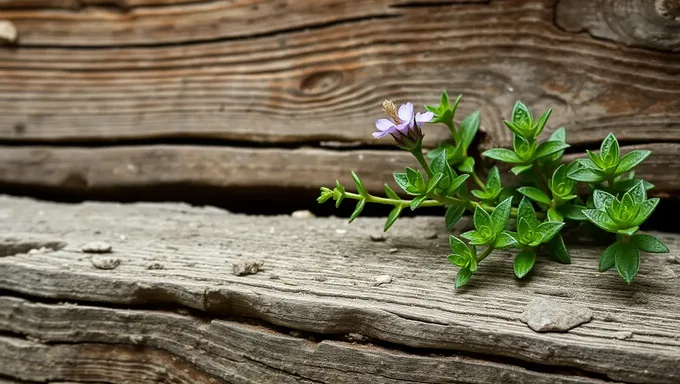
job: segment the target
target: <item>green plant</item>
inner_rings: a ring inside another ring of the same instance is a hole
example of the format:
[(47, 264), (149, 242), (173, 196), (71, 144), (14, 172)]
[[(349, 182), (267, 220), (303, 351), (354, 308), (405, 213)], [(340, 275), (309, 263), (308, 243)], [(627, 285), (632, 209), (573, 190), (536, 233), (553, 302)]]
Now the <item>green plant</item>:
[[(503, 121), (513, 135), (513, 148), (492, 148), (481, 155), (511, 165), (510, 171), (519, 179), (521, 186), (515, 188), (503, 187), (498, 167), (491, 168), (484, 183), (475, 170), (476, 160), (467, 153), (480, 126), (480, 114), (477, 110), (456, 124), (454, 120), (461, 96), (452, 105), (445, 91), (438, 106), (425, 106), (427, 113), (415, 113), (411, 102), (398, 108), (388, 100), (382, 105), (389, 119), (376, 120), (376, 139), (391, 134), (399, 147), (413, 154), (424, 172), (407, 167), (404, 173), (394, 173), (395, 182), (411, 199), (403, 199), (385, 183), (385, 198), (369, 194), (358, 176), (352, 171), (357, 193), (348, 192), (338, 181), (334, 189), (322, 187), (319, 203), (334, 199), (338, 208), (344, 199), (358, 200), (356, 207), (350, 218), (350, 222), (357, 218), (368, 202), (393, 206), (384, 227), (385, 232), (398, 219), (405, 208), (415, 210), (421, 207), (441, 206), (446, 208), (444, 217), (447, 229), (451, 229), (467, 211), (473, 212), (474, 229), (460, 235), (467, 243), (453, 235), (449, 238), (451, 253), (447, 260), (460, 268), (456, 281), (457, 288), (465, 285), (477, 270), (479, 263), (497, 249), (518, 249), (513, 262), (515, 275), (521, 279), (533, 269), (538, 250), (545, 249), (556, 261), (567, 264), (571, 262), (561, 231), (567, 225), (587, 221), (608, 232), (616, 234), (616, 242), (607, 248), (600, 258), (599, 269), (604, 272), (614, 267), (626, 282), (630, 283), (637, 273), (639, 265), (639, 252), (668, 252), (668, 248), (659, 240), (650, 235), (638, 233), (639, 227), (651, 214), (659, 202), (658, 198), (647, 199), (646, 191), (654, 186), (635, 177), (633, 169), (650, 155), (650, 151), (634, 150), (621, 157), (618, 140), (610, 133), (602, 143), (599, 154), (587, 150), (588, 157), (565, 164), (563, 160), (564, 149), (568, 148), (565, 128), (557, 128), (545, 142), (538, 140), (552, 113), (549, 109), (536, 120), (525, 105), (518, 101), (513, 108), (511, 121)], [(450, 129), (452, 140), (423, 155), (422, 144), (424, 123), (443, 123)], [(586, 183), (591, 194), (588, 198), (579, 195), (578, 182)], [(477, 188), (469, 190), (468, 183), (473, 183)], [(519, 200), (517, 207), (512, 207), (515, 200)]]

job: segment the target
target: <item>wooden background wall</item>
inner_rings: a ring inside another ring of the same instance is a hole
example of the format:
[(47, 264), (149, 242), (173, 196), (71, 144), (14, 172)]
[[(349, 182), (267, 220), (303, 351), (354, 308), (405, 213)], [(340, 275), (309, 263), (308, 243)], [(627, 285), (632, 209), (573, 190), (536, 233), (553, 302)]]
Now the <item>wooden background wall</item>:
[[(669, 196), (680, 189), (680, 0), (511, 0), (507, 1), (357, 0), (0, 0), (0, 19), (14, 23), (20, 40), (0, 46), (0, 190), (18, 193), (137, 199), (168, 196), (219, 196), (236, 190), (251, 193), (292, 190), (313, 196), (318, 188), (337, 179), (350, 184), (349, 168), (361, 174), (371, 190), (377, 190), (411, 159), (390, 146), (390, 140), (374, 140), (370, 135), (384, 98), (421, 104), (436, 102), (442, 89), (466, 95), (461, 107), (462, 116), (477, 108), (483, 111), (481, 148), (509, 144), (510, 137), (501, 122), (518, 98), (537, 110), (554, 109), (548, 131), (564, 124), (574, 151), (595, 147), (608, 132), (615, 132), (625, 146), (641, 145), (656, 151), (640, 170), (657, 185), (656, 195)], [(428, 127), (425, 142), (430, 147), (447, 136), (444, 128)]]

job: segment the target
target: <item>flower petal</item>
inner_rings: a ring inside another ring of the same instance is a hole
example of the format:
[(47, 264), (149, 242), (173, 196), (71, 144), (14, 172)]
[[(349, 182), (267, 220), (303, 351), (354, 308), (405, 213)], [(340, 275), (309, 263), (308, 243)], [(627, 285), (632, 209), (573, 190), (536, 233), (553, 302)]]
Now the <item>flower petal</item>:
[(408, 102), (409, 103), (403, 104), (399, 107), (398, 113), (398, 117), (403, 121), (401, 122), (409, 122), (413, 121), (414, 115), (414, 107), (412, 103)]
[(424, 123), (430, 122), (434, 117), (434, 113), (430, 112), (425, 112), (427, 113), (416, 113), (415, 118), (416, 125), (420, 128), (423, 124)]
[(376, 121), (375, 124), (376, 128), (380, 131), (386, 131), (395, 126), (395, 125), (392, 121), (383, 118)]
[(405, 122), (396, 126), (395, 125), (395, 130), (405, 135), (407, 135), (409, 131), (409, 130), (413, 128), (413, 123), (411, 122)]

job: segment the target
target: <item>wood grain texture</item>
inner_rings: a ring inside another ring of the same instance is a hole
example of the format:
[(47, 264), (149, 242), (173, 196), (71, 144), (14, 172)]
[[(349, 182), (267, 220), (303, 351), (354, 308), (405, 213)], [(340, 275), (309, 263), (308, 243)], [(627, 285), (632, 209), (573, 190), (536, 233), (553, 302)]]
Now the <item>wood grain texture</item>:
[(156, 187), (166, 185), (182, 185), (188, 188), (212, 187), (226, 189), (243, 187), (266, 188), (306, 188), (318, 190), (321, 186), (333, 186), (337, 179), (349, 188), (355, 186), (349, 171), (354, 170), (364, 181), (366, 187), (377, 193), (384, 193), (383, 183), (394, 184), (392, 172), (403, 172), (406, 166), (417, 167), (417, 163), (412, 156), (404, 151), (351, 150), (342, 151), (306, 148), (298, 149), (260, 149), (206, 146), (162, 146), (120, 146), (97, 148), (39, 147), (0, 147), (0, 180), (4, 185), (42, 187), (69, 190), (87, 191), (107, 189)]
[[(117, 2), (131, 7), (123, 13), (89, 6), (79, 11), (44, 8), (14, 8), (14, 1), (0, 10), (0, 18), (11, 20), (19, 27), (20, 42), (17, 48), (0, 48), (0, 140), (60, 141), (189, 139), (232, 140), (275, 143), (329, 140), (391, 145), (391, 139), (372, 140), (373, 120), (381, 116), (380, 104), (385, 98), (422, 104), (436, 102), (441, 89), (466, 95), (460, 109), (461, 117), (475, 109), (483, 110), (484, 147), (509, 144), (510, 134), (501, 124), (518, 98), (537, 110), (555, 109), (547, 132), (559, 126), (567, 125), (572, 144), (595, 144), (612, 130), (625, 141), (677, 140), (680, 121), (680, 54), (630, 48), (582, 34), (568, 32), (554, 24), (556, 3), (552, 0), (494, 1), (487, 4), (448, 1), (436, 6), (424, 1), (288, 1), (274, 2), (250, 0), (237, 2), (207, 1), (176, 4)], [(434, 126), (427, 128), (426, 143), (430, 147), (448, 136), (445, 128)]]
[(41, 304), (3, 296), (0, 300), (0, 329), (27, 335), (55, 345), (49, 346), (8, 338), (0, 338), (0, 369), (5, 375), (34, 380), (49, 378), (67, 378), (75, 381), (87, 378), (109, 382), (164, 383), (399, 383), (567, 383), (602, 383), (606, 381), (573, 374), (554, 372), (537, 372), (524, 367), (444, 352), (423, 354), (409, 353), (373, 345), (351, 343), (338, 340), (317, 340), (313, 337), (285, 334), (260, 326), (219, 319), (197, 318), (184, 314), (162, 311), (119, 309), (85, 306)]
[[(188, 207), (184, 205), (144, 204), (127, 205), (94, 203), (63, 205), (7, 197), (0, 199), (0, 229), (8, 242), (35, 241), (63, 241), (68, 245), (56, 252), (0, 257), (0, 289), (34, 297), (127, 305), (171, 304), (189, 307), (213, 316), (244, 316), (297, 330), (333, 335), (355, 332), (376, 340), (406, 347), (472, 352), (511, 358), (542, 365), (571, 367), (619, 381), (673, 383), (680, 381), (680, 287), (678, 283), (680, 265), (669, 262), (665, 255), (643, 255), (640, 272), (634, 283), (627, 286), (616, 273), (597, 273), (597, 259), (603, 247), (589, 245), (580, 239), (570, 246), (573, 264), (565, 266), (539, 258), (533, 275), (522, 283), (513, 278), (511, 254), (502, 252), (486, 260), (466, 290), (453, 291), (454, 270), (446, 260), (448, 245), (440, 218), (400, 219), (388, 234), (386, 242), (372, 242), (368, 236), (383, 227), (382, 219), (361, 219), (350, 225), (340, 219), (297, 219), (289, 217), (253, 217), (229, 214), (216, 209)], [(529, 301), (539, 296), (586, 306), (593, 310), (595, 319), (564, 334), (538, 334), (518, 320)], [(97, 240), (110, 242), (120, 264), (115, 270), (94, 269), (89, 255), (79, 252), (82, 244)], [(231, 263), (246, 259), (263, 259), (266, 270), (253, 276), (238, 277), (231, 274)], [(655, 233), (667, 243), (675, 257), (679, 256), (680, 236)], [(393, 282), (380, 286), (373, 285), (376, 276), (389, 273)], [(619, 332), (632, 332), (630, 339), (618, 340)], [(424, 239), (433, 230), (440, 235), (435, 239)], [(148, 269), (157, 262), (163, 269)]]

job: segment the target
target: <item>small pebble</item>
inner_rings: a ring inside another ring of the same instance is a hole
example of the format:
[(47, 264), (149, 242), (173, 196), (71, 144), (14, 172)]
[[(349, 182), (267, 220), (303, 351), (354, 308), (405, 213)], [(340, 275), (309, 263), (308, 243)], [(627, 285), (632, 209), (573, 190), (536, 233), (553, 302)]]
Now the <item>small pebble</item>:
[(338, 234), (346, 234), (347, 232), (347, 230), (343, 229), (337, 229), (334, 231)]
[(393, 254), (398, 252), (398, 249), (396, 248), (391, 248), (388, 252), (389, 254)]
[(346, 341), (350, 342), (359, 343), (365, 343), (369, 342), (369, 339), (365, 336), (359, 333), (350, 333), (346, 335), (345, 336)]
[(633, 335), (634, 334), (630, 331), (623, 331), (619, 332), (616, 332), (614, 335), (615, 338), (621, 340), (623, 340), (631, 338)]
[(424, 235), (424, 239), (436, 239), (438, 236), (439, 235), (435, 232), (429, 232), (431, 233), (427, 233)]
[(525, 323), (533, 330), (537, 332), (565, 332), (584, 323), (591, 321), (593, 314), (591, 310), (584, 306), (543, 298), (537, 298), (530, 302), (520, 317), (520, 320)]
[(269, 279), (276, 280), (280, 279), (280, 276), (276, 274), (270, 274), (269, 277)]
[(674, 255), (668, 255), (667, 258), (667, 262), (674, 264), (680, 264), (680, 259), (678, 258)]
[(328, 279), (324, 276), (315, 276), (314, 279), (315, 280), (320, 282), (324, 282)]
[(116, 268), (120, 263), (120, 259), (116, 257), (106, 256), (93, 256), (91, 260), (92, 263), (95, 268), (105, 270), (111, 270)]
[(12, 43), (16, 42), (18, 35), (17, 29), (12, 22), (5, 20), (0, 20), (0, 40), (5, 42)]
[(156, 262), (149, 264), (147, 267), (147, 269), (152, 270), (157, 270), (164, 269), (164, 265), (158, 262)]
[(300, 210), (292, 212), (291, 216), (294, 218), (305, 219), (311, 219), (316, 217), (311, 211), (307, 210)]
[(379, 286), (383, 284), (387, 284), (391, 282), (392, 280), (391, 276), (389, 275), (382, 275), (375, 277), (375, 283), (372, 285), (376, 286)]
[(86, 244), (81, 247), (81, 251), (87, 253), (108, 253), (112, 251), (112, 247), (110, 244), (103, 242), (91, 242)]
[(262, 268), (264, 264), (264, 260), (249, 260), (247, 261), (243, 261), (232, 264), (232, 271), (234, 275), (239, 276), (250, 275), (258, 273)]
[(44, 247), (42, 247), (38, 249), (32, 249), (28, 251), (29, 256), (30, 255), (35, 254), (42, 254), (54, 251), (53, 249)]
[(378, 242), (382, 242), (386, 240), (386, 239), (385, 235), (381, 232), (376, 232), (378, 233), (374, 233), (370, 234), (370, 239), (373, 241)]

